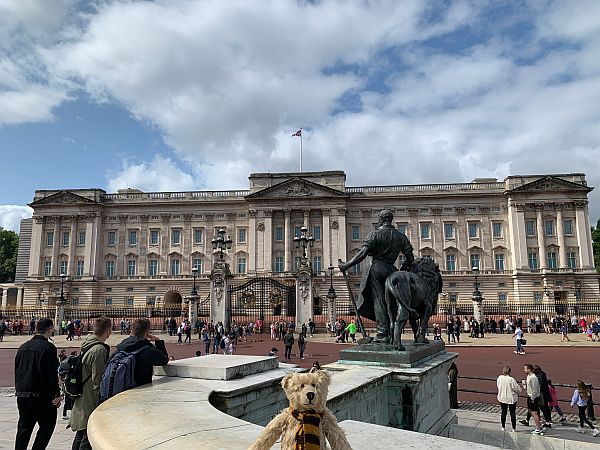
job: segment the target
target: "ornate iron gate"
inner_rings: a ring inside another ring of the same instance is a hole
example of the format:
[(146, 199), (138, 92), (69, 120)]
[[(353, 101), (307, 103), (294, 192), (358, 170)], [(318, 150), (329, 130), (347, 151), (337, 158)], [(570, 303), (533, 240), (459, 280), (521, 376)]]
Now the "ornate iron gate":
[(296, 312), (296, 292), (294, 280), (280, 280), (268, 277), (256, 277), (242, 284), (229, 286), (230, 312), (230, 318), (239, 322), (255, 321), (261, 318), (267, 327), (271, 322), (282, 320), (295, 322)]

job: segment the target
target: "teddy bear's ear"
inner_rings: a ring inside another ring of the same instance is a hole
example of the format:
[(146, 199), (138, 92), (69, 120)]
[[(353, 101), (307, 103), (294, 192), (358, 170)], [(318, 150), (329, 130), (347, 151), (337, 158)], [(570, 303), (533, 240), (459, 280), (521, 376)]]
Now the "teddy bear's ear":
[(289, 373), (282, 379), (281, 384), (284, 390), (285, 389), (286, 389), (292, 378), (294, 374), (295, 373)]
[(329, 385), (331, 381), (331, 377), (329, 373), (325, 370), (319, 370), (317, 373), (317, 377), (320, 384), (323, 384), (327, 386)]

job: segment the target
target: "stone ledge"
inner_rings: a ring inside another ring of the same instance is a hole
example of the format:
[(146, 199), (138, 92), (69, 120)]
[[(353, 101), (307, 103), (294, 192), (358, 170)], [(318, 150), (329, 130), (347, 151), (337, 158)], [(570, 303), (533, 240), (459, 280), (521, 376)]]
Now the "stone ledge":
[(191, 378), (211, 380), (230, 380), (242, 378), (251, 375), (268, 371), (279, 367), (279, 363), (277, 357), (259, 356), (233, 355), (226, 355), (213, 354), (202, 357), (189, 358), (170, 362), (166, 365), (162, 366), (158, 366), (154, 368), (154, 375), (184, 378)]

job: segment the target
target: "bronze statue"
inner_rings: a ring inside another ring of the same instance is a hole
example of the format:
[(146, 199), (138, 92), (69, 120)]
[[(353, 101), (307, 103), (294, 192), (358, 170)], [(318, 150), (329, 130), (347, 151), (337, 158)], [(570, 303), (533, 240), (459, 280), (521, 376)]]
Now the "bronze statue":
[(377, 325), (377, 335), (374, 342), (390, 343), (390, 311), (386, 302), (385, 281), (391, 274), (399, 270), (393, 265), (401, 252), (405, 255), (406, 260), (402, 268), (404, 270), (410, 268), (414, 260), (413, 249), (407, 237), (392, 225), (393, 213), (389, 210), (381, 210), (379, 214), (379, 228), (368, 234), (359, 252), (349, 262), (340, 262), (338, 266), (342, 272), (366, 259), (366, 263), (362, 273), (360, 289), (356, 303), (358, 314), (375, 321)]

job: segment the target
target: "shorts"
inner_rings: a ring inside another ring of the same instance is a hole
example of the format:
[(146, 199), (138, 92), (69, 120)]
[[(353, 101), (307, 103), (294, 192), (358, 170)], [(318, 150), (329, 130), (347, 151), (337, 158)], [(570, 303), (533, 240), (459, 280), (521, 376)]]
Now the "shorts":
[(535, 398), (528, 397), (527, 400), (527, 404), (528, 410), (532, 411), (533, 412), (539, 412), (540, 410), (539, 402), (540, 398), (539, 397)]

